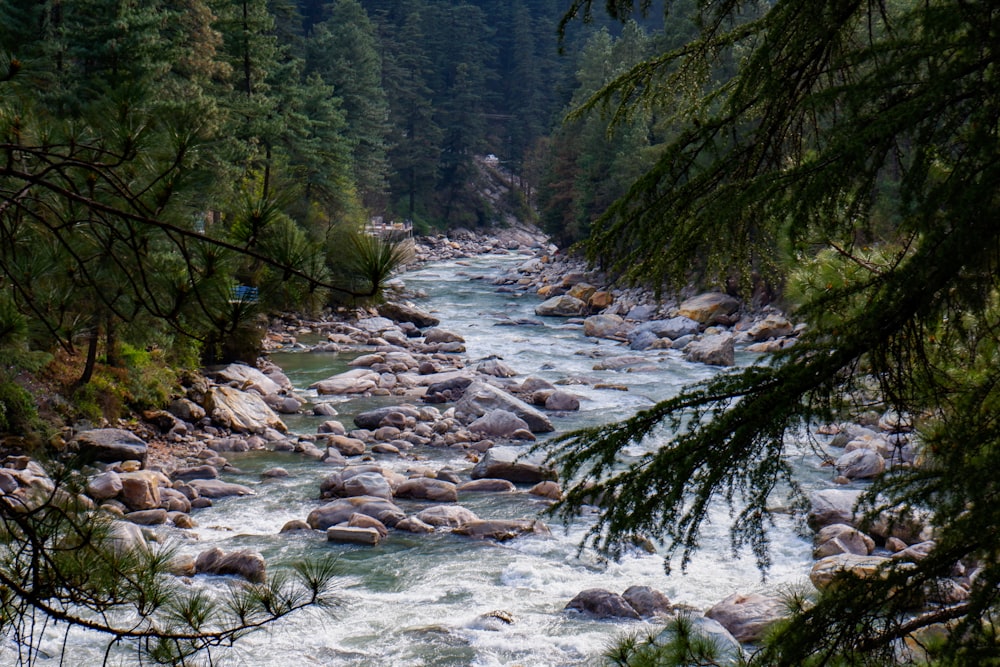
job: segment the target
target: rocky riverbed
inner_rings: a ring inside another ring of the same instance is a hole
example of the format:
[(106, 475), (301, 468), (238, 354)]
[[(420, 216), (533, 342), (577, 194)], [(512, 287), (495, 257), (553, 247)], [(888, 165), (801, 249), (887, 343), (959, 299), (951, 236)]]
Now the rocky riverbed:
[[(308, 388), (318, 397), (308, 405), (283, 370), (265, 358), (254, 367), (237, 364), (207, 371), (165, 410), (147, 414), (143, 429), (98, 429), (70, 434), (67, 445), (93, 461), (86, 482), (87, 501), (121, 518), (124, 526), (192, 528), (216, 501), (256, 494), (248, 485), (225, 480), (239, 471), (229, 460), (233, 453), (267, 450), (313, 461), (327, 470), (313, 492), (322, 501), (304, 516), (284, 523), (281, 533), (322, 532), (329, 542), (376, 546), (395, 534), (436, 535), (446, 532), (472, 540), (499, 543), (548, 534), (552, 529), (535, 515), (480, 518), (464, 500), (477, 495), (529, 494), (542, 507), (562, 495), (557, 472), (521, 455), (524, 445), (555, 431), (562, 416), (580, 409), (581, 390), (627, 391), (629, 386), (581, 377), (561, 386), (528, 374), (499, 358), (468, 358), (463, 337), (433, 315), (413, 305), (405, 291), (378, 308), (330, 315), (317, 321), (288, 317), (273, 321), (266, 342), (269, 351), (334, 352), (352, 357), (347, 369), (318, 380)], [(647, 370), (659, 355), (680, 355), (690, 363), (720, 366), (735, 365), (738, 355), (760, 355), (794, 343), (799, 328), (772, 307), (752, 309), (724, 293), (693, 294), (676, 301), (659, 303), (643, 290), (616, 288), (606, 277), (559, 253), (527, 229), (485, 239), (470, 233), (425, 240), (417, 249), (424, 262), (519, 250), (525, 260), (491, 280), (495, 291), (536, 299), (535, 316), (561, 319), (597, 342), (594, 370)], [(913, 465), (918, 448), (907, 418), (890, 414), (865, 416), (863, 424), (824, 425), (814, 434), (822, 448), (816, 466), (829, 464), (831, 487), (814, 493), (807, 523), (816, 531), (812, 584), (822, 589), (840, 569), (869, 573), (889, 559), (916, 559), (925, 553), (934, 532), (916, 517), (889, 517), (863, 532), (853, 506), (867, 481), (895, 465)], [(689, 614), (733, 646), (758, 640), (768, 624), (785, 612), (779, 596), (742, 590), (702, 609), (676, 608), (661, 590), (636, 584), (618, 591), (589, 587), (566, 600), (565, 611), (599, 618), (663, 620), (679, 613)], [(178, 575), (227, 574), (258, 581), (266, 574), (266, 559), (252, 548), (225, 552), (216, 547), (183, 557), (174, 564)], [(0, 472), (0, 489), (22, 497), (51, 483), (36, 463), (11, 457)], [(336, 401), (363, 395), (389, 403), (341, 419)], [(307, 411), (322, 418), (314, 432), (294, 432), (284, 421)], [(431, 448), (457, 453), (469, 466), (438, 465), (419, 453)], [(943, 588), (952, 599), (962, 599), (970, 573), (962, 569)], [(486, 625), (515, 622), (509, 611), (498, 610), (482, 620)], [(122, 529), (136, 544), (146, 539), (141, 529)], [(289, 473), (275, 466), (260, 474), (275, 480)]]

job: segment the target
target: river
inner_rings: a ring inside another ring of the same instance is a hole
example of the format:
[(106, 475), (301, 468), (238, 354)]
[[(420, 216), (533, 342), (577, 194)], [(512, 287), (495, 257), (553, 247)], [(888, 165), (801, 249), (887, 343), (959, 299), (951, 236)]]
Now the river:
[[(652, 631), (656, 626), (644, 623), (590, 620), (562, 609), (581, 589), (603, 588), (620, 593), (630, 585), (648, 585), (663, 592), (675, 603), (705, 609), (733, 593), (772, 592), (805, 581), (811, 562), (811, 543), (798, 535), (791, 518), (779, 516), (773, 539), (773, 564), (764, 582), (750, 554), (733, 560), (729, 544), (727, 508), (719, 507), (703, 538), (702, 549), (682, 574), (678, 566), (665, 576), (662, 557), (638, 551), (609, 564), (577, 548), (589, 524), (587, 516), (567, 529), (552, 524), (552, 537), (524, 537), (500, 544), (447, 534), (418, 535), (396, 531), (376, 547), (331, 544), (320, 531), (277, 534), (286, 520), (303, 519), (317, 504), (319, 482), (331, 469), (288, 452), (227, 455), (243, 473), (225, 478), (254, 487), (256, 496), (223, 500), (193, 516), (200, 525), (191, 531), (173, 531), (182, 551), (193, 553), (218, 545), (227, 551), (247, 547), (262, 551), (272, 568), (283, 562), (333, 553), (339, 556), (340, 574), (336, 593), (339, 603), (332, 616), (310, 611), (287, 619), (268, 632), (251, 635), (226, 655), (227, 664), (302, 667), (312, 665), (474, 666), (481, 667), (528, 665), (533, 667), (598, 664), (601, 651), (618, 635), (627, 631)], [(618, 343), (585, 338), (579, 325), (533, 315), (537, 297), (499, 291), (490, 278), (526, 259), (510, 253), (428, 265), (402, 276), (407, 286), (427, 295), (416, 304), (440, 317), (444, 328), (464, 336), (469, 361), (496, 355), (524, 376), (533, 375), (555, 382), (577, 375), (628, 387), (628, 391), (597, 389), (581, 384), (568, 387), (582, 399), (580, 412), (553, 418), (557, 432), (619, 418), (672, 394), (687, 383), (710, 377), (718, 369), (684, 362), (676, 351), (647, 351), (649, 365), (635, 372), (593, 370), (600, 357), (631, 352)], [(351, 356), (332, 353), (282, 352), (271, 355), (298, 388), (344, 370)], [(541, 499), (518, 493), (501, 495), (471, 495), (459, 501), (483, 518), (535, 517), (545, 506)], [(455, 450), (415, 449), (420, 465), (449, 466), (467, 475), (472, 463)], [(337, 403), (338, 418), (350, 428), (352, 415), (389, 399), (349, 399)], [(298, 416), (287, 421), (294, 430), (313, 433), (324, 417)], [(404, 473), (415, 461), (388, 456), (379, 462)], [(483, 621), (482, 615), (500, 609), (515, 618), (511, 624)], [(277, 465), (291, 473), (287, 478), (262, 480), (259, 473)], [(427, 504), (404, 501), (399, 504), (408, 512)], [(301, 396), (312, 403), (321, 398), (302, 388)]]

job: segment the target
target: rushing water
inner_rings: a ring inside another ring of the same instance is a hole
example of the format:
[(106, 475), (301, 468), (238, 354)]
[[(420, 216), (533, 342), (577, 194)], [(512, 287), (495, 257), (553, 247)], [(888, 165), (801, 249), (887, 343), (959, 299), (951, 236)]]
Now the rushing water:
[[(248, 547), (261, 551), (271, 565), (331, 553), (339, 555), (338, 607), (332, 616), (306, 612), (243, 640), (228, 657), (233, 664), (293, 666), (321, 665), (542, 666), (597, 664), (602, 649), (621, 632), (654, 629), (644, 623), (590, 620), (562, 609), (580, 590), (598, 587), (621, 593), (629, 585), (647, 585), (663, 591), (673, 602), (704, 609), (734, 592), (776, 591), (804, 581), (811, 561), (811, 545), (798, 536), (790, 519), (781, 518), (773, 536), (773, 564), (765, 583), (750, 556), (733, 560), (728, 538), (727, 508), (719, 508), (702, 538), (702, 549), (683, 574), (678, 567), (666, 577), (661, 557), (637, 551), (618, 562), (606, 563), (577, 547), (589, 524), (586, 517), (567, 531), (553, 525), (551, 537), (524, 537), (498, 545), (444, 533), (417, 535), (396, 531), (376, 547), (331, 544), (321, 532), (277, 534), (286, 520), (303, 519), (317, 504), (319, 481), (331, 471), (324, 465), (285, 452), (229, 455), (242, 474), (226, 478), (255, 488), (257, 496), (222, 500), (194, 515), (199, 525), (194, 531), (170, 531), (186, 552), (195, 553), (216, 545), (227, 551)], [(407, 287), (427, 294), (417, 304), (441, 317), (442, 327), (464, 336), (470, 362), (496, 355), (524, 376), (533, 375), (555, 382), (575, 375), (630, 388), (624, 392), (581, 385), (568, 387), (582, 399), (580, 412), (553, 418), (558, 431), (619, 418), (676, 392), (679, 387), (718, 372), (707, 366), (685, 363), (676, 351), (648, 351), (648, 365), (634, 372), (592, 370), (602, 355), (633, 353), (614, 342), (584, 338), (581, 327), (559, 319), (534, 317), (535, 296), (499, 292), (489, 278), (525, 259), (513, 255), (431, 265), (403, 276)], [(347, 359), (332, 353), (280, 353), (271, 355), (298, 388), (344, 370)], [(483, 518), (533, 517), (545, 507), (541, 500), (519, 492), (505, 495), (467, 495), (459, 501)], [(420, 462), (390, 456), (379, 462), (403, 472), (413, 465), (446, 466), (467, 473), (472, 464), (454, 450), (417, 449)], [(350, 428), (352, 415), (387, 399), (357, 399), (338, 403), (339, 418)], [(299, 417), (288, 422), (299, 432), (313, 432), (324, 417)], [(482, 614), (501, 609), (516, 618), (510, 625), (482, 620)], [(261, 480), (261, 471), (280, 465), (292, 474), (286, 478)], [(427, 504), (403, 501), (402, 508), (410, 513)], [(320, 400), (313, 392), (299, 390), (305, 400)]]

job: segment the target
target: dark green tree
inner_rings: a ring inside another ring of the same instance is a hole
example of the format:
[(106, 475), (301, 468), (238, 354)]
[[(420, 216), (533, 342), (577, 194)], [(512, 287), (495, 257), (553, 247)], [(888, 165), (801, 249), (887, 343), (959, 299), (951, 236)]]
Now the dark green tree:
[[(801, 280), (803, 300), (796, 314), (811, 325), (796, 345), (767, 363), (720, 376), (621, 422), (568, 435), (552, 449), (551, 459), (576, 481), (559, 508), (567, 517), (599, 497), (604, 507), (589, 540), (607, 553), (618, 554), (635, 532), (660, 536), (671, 553), (691, 554), (711, 503), (727, 502), (733, 507), (732, 549), (751, 548), (762, 566), (768, 563), (767, 524), (774, 493), (793, 483), (783, 441), (796, 428), (833, 417), (855, 395), (913, 416), (921, 444), (920, 464), (882, 477), (865, 495), (862, 510), (921, 509), (931, 512), (935, 547), (923, 561), (887, 566), (881, 578), (844, 578), (780, 627), (757, 659), (762, 665), (889, 664), (907, 660), (901, 641), (934, 624), (943, 639), (925, 647), (939, 664), (965, 665), (994, 660), (1000, 649), (996, 621), (1000, 606), (1000, 549), (996, 470), (1000, 456), (997, 297), (1000, 284), (1000, 226), (995, 225), (1000, 187), (996, 37), (1000, 8), (990, 2), (700, 2), (698, 37), (680, 48), (649, 58), (618, 78), (587, 104), (616, 103), (619, 119), (650, 109), (681, 124), (657, 161), (593, 227), (590, 252), (633, 279), (690, 279), (693, 258), (700, 258), (704, 278), (789, 261), (808, 265), (814, 276), (839, 263), (843, 281)], [(974, 571), (966, 598), (947, 602), (928, 592), (959, 563)], [(667, 426), (670, 434), (639, 460), (621, 461), (621, 449)], [(606, 3), (620, 16), (636, 8), (626, 0)], [(590, 0), (573, 0), (570, 15), (590, 12)], [(716, 76), (736, 62), (734, 77)]]
[(330, 6), (328, 19), (314, 27), (308, 43), (307, 72), (318, 74), (326, 84), (330, 85), (339, 99), (347, 122), (345, 138), (351, 148), (354, 176), (363, 204), (375, 210), (384, 210), (388, 173), (386, 138), (389, 133), (387, 99), (382, 84), (382, 65), (374, 29), (363, 7), (355, 0), (339, 0)]

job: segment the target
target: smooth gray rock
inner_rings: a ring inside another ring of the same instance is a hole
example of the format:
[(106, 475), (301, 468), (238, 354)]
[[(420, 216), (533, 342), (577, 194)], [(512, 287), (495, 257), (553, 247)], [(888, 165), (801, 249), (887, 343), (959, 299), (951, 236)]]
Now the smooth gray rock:
[(359, 496), (350, 498), (344, 498), (333, 501), (311, 511), (306, 520), (313, 529), (325, 530), (331, 526), (348, 521), (353, 513), (359, 513), (377, 519), (387, 526), (392, 527), (407, 516), (397, 505), (385, 499), (368, 496)]
[(193, 479), (188, 484), (198, 492), (199, 497), (214, 499), (235, 496), (255, 495), (255, 492), (249, 487), (239, 484), (227, 482), (216, 479)]
[(624, 598), (620, 595), (604, 589), (595, 588), (581, 591), (566, 605), (565, 609), (578, 611), (599, 619), (619, 618), (640, 619), (639, 615), (633, 607), (626, 602)]
[(493, 410), (502, 409), (513, 413), (526, 422), (530, 430), (534, 433), (544, 433), (553, 431), (554, 427), (548, 417), (530, 405), (508, 393), (484, 382), (476, 381), (469, 385), (455, 407), (457, 413), (463, 414), (469, 422)]
[(129, 431), (118, 429), (109, 428), (107, 429), (97, 429), (81, 432), (71, 441), (77, 447), (81, 457), (87, 461), (113, 462), (131, 460), (139, 461), (144, 464), (147, 456), (147, 444), (137, 436)]
[(515, 483), (534, 484), (548, 480), (555, 480), (557, 476), (555, 470), (534, 462), (518, 459), (517, 453), (503, 448), (494, 447), (486, 452), (474, 467), (471, 474), (472, 479), (502, 479)]
[(740, 642), (755, 642), (761, 639), (772, 624), (788, 615), (787, 605), (778, 597), (755, 594), (743, 595), (734, 594), (719, 602), (706, 612), (707, 617), (717, 621), (724, 627)]
[(735, 345), (734, 337), (729, 333), (708, 336), (690, 343), (684, 348), (684, 356), (686, 361), (704, 363), (709, 365), (724, 366), (733, 366), (735, 362)]
[(263, 583), (266, 578), (266, 564), (261, 554), (247, 549), (226, 553), (220, 547), (215, 547), (199, 554), (195, 562), (196, 572), (200, 574), (235, 575), (244, 578), (253, 583)]

